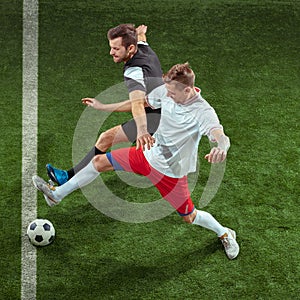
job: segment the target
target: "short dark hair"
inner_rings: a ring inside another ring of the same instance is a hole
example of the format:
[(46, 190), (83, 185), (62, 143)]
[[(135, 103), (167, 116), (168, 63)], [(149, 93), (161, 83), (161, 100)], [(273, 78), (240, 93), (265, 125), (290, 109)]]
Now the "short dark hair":
[(194, 87), (195, 77), (195, 75), (193, 71), (190, 67), (188, 63), (183, 63), (185, 64), (177, 64), (172, 67), (171, 68), (163, 77), (164, 82), (169, 84), (174, 83), (179, 86), (183, 87), (183, 88), (187, 86), (190, 87)]
[(131, 45), (137, 46), (137, 35), (135, 26), (132, 24), (121, 24), (111, 29), (110, 28), (107, 34), (107, 38), (110, 40), (115, 39), (119, 37), (122, 37), (122, 44), (126, 49)]

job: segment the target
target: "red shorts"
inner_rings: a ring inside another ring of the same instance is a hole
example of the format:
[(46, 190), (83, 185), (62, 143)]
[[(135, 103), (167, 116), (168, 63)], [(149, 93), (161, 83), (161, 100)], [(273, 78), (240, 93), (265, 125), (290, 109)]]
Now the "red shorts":
[(182, 216), (190, 215), (194, 209), (194, 205), (191, 199), (188, 185), (187, 176), (180, 178), (173, 178), (165, 175), (159, 172), (150, 165), (146, 159), (141, 149), (137, 150), (134, 146), (130, 148), (123, 148), (111, 151), (107, 156), (115, 170), (122, 170), (142, 175), (147, 177), (159, 191), (163, 198), (167, 200), (177, 211)]

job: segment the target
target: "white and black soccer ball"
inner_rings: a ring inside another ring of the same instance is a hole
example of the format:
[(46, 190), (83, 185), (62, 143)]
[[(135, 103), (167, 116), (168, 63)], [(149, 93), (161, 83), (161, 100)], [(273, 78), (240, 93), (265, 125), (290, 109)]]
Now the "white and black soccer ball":
[(31, 243), (36, 246), (44, 246), (48, 245), (52, 243), (55, 237), (55, 229), (53, 225), (49, 220), (43, 219), (36, 219), (29, 224), (27, 230), (27, 235)]

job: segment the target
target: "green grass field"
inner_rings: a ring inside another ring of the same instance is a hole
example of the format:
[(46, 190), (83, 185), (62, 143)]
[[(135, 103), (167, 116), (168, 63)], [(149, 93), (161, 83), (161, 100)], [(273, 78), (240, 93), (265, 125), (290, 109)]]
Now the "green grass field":
[[(147, 39), (161, 60), (163, 70), (167, 71), (175, 63), (189, 62), (194, 70), (204, 98), (216, 109), (227, 134), (231, 139), (231, 148), (227, 160), (225, 176), (217, 194), (205, 209), (212, 214), (222, 223), (236, 230), (241, 250), (239, 257), (233, 261), (227, 260), (220, 243), (212, 232), (186, 224), (174, 213), (157, 221), (139, 224), (122, 222), (109, 217), (96, 210), (79, 190), (69, 196), (57, 207), (48, 208), (40, 192), (38, 196), (38, 217), (50, 219), (56, 228), (57, 236), (53, 245), (37, 250), (37, 300), (84, 299), (300, 299), (299, 206), (299, 183), (300, 5), (299, 1), (184, 0), (118, 1), (40, 0), (39, 5), (39, 79), (38, 174), (46, 178), (45, 164), (50, 162), (58, 167), (67, 168), (72, 165), (72, 146), (74, 131), (84, 108), (80, 100), (86, 96), (96, 96), (112, 86), (122, 82), (122, 65), (114, 64), (110, 56), (106, 33), (108, 29), (121, 23), (148, 24)], [(21, 281), (21, 243), (22, 79), (22, 0), (0, 1), (1, 48), (0, 56), (1, 76), (1, 93), (0, 196), (1, 255), (0, 264), (0, 300), (20, 299)], [(113, 192), (128, 201), (149, 202), (158, 195), (151, 187), (147, 191), (124, 184), (114, 173), (101, 176)], [(200, 175), (192, 195), (197, 205), (209, 175), (209, 166), (202, 158), (210, 147), (204, 137), (199, 151)], [(112, 115), (102, 129), (108, 128), (130, 118), (130, 113)]]

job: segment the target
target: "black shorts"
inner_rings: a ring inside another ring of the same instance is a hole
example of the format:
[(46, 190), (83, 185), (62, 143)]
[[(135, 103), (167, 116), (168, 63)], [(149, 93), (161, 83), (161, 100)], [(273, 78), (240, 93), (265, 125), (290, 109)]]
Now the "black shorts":
[[(147, 127), (148, 131), (152, 136), (157, 129), (160, 121), (161, 112), (161, 109), (152, 109), (148, 107), (146, 109), (145, 107), (147, 122)], [(135, 121), (136, 120), (132, 119), (121, 125), (129, 141), (133, 143), (136, 141), (137, 134), (137, 130)]]

